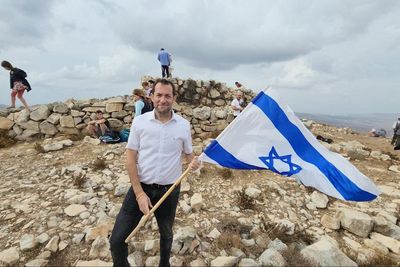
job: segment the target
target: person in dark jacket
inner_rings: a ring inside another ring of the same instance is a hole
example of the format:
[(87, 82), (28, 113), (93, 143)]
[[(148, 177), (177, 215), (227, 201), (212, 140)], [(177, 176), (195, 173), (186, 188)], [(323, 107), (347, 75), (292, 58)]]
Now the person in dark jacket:
[(10, 108), (15, 108), (16, 96), (19, 99), (27, 110), (30, 111), (29, 107), (26, 101), (23, 96), (24, 93), (26, 89), (26, 91), (31, 91), (31, 87), (29, 83), (26, 79), (27, 75), (24, 71), (18, 68), (14, 67), (13, 67), (11, 63), (7, 61), (2, 61), (1, 64), (2, 67), (7, 70), (10, 71), (10, 87), (12, 91), (11, 94), (11, 104)]

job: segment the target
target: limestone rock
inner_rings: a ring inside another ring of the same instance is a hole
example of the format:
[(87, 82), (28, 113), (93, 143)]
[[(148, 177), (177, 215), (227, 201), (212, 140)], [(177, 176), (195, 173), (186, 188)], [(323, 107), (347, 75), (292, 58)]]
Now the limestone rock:
[(200, 120), (207, 120), (211, 115), (211, 108), (207, 106), (203, 106), (202, 108), (198, 107), (193, 109), (193, 117)]
[(67, 115), (65, 116), (61, 116), (60, 119), (60, 126), (63, 128), (73, 128), (75, 127), (75, 123), (73, 117), (71, 115)]
[(51, 143), (43, 145), (43, 148), (45, 152), (61, 150), (63, 148), (63, 144), (59, 142), (54, 142), (56, 143)]
[(301, 250), (301, 254), (319, 266), (359, 266), (348, 257), (338, 248), (333, 244), (325, 239), (323, 239)]
[(227, 267), (232, 266), (232, 267), (236, 265), (238, 261), (238, 259), (237, 257), (229, 256), (220, 256), (215, 259), (211, 261), (211, 266), (214, 267)]
[(238, 267), (258, 267), (259, 265), (256, 261), (250, 258), (245, 258), (241, 259), (238, 265)]
[(98, 145), (102, 142), (100, 140), (96, 138), (92, 138), (89, 136), (85, 136), (83, 140), (83, 142), (88, 143), (94, 145)]
[(355, 210), (347, 209), (341, 209), (339, 212), (339, 216), (341, 224), (342, 227), (350, 232), (351, 232), (361, 237), (367, 237), (368, 235), (371, 231), (373, 227), (373, 223), (372, 219), (369, 215)]
[(310, 195), (311, 202), (313, 202), (317, 208), (326, 208), (329, 200), (327, 196), (324, 194), (317, 191), (315, 191)]
[(40, 132), (49, 135), (55, 135), (58, 131), (56, 127), (54, 125), (47, 121), (44, 121), (39, 124)]
[(281, 253), (287, 249), (288, 248), (287, 245), (277, 238), (276, 239), (269, 243), (267, 247), (270, 248), (272, 248)]
[(14, 122), (6, 118), (2, 117), (0, 117), (0, 129), (3, 130), (8, 130), (12, 128), (14, 124)]
[(252, 198), (256, 198), (261, 195), (261, 190), (258, 189), (253, 187), (248, 187), (245, 189), (245, 193), (248, 197)]
[(337, 217), (339, 216), (329, 216), (328, 214), (324, 214), (321, 219), (321, 224), (325, 227), (333, 230), (337, 230), (340, 229), (340, 218)]
[(286, 265), (286, 261), (285, 260), (279, 252), (273, 248), (269, 248), (263, 252), (258, 259), (262, 266), (282, 266), (282, 267)]
[(370, 234), (370, 238), (378, 242), (389, 249), (391, 251), (397, 254), (400, 254), (400, 241), (394, 239), (390, 237), (385, 236), (374, 232)]
[(201, 194), (197, 193), (196, 193), (191, 197), (190, 202), (191, 208), (196, 211), (200, 210), (202, 208), (203, 204), (203, 199)]
[(87, 208), (85, 206), (77, 204), (72, 204), (65, 208), (64, 210), (65, 214), (66, 214), (71, 217), (77, 216), (82, 212), (87, 210)]
[(59, 113), (63, 114), (68, 112), (69, 111), (69, 107), (64, 103), (59, 103), (61, 104), (56, 104), (53, 108), (53, 112)]
[(42, 267), (47, 266), (48, 262), (48, 260), (44, 259), (35, 259), (30, 261), (25, 264), (25, 267)]
[(138, 267), (143, 266), (143, 257), (142, 252), (138, 251), (136, 251), (134, 252), (128, 256), (128, 260), (129, 264), (133, 267)]
[(145, 262), (145, 266), (148, 267), (146, 266), (150, 267), (153, 266), (157, 266), (159, 265), (160, 257), (158, 256), (150, 256), (152, 257), (148, 257)]
[(21, 237), (20, 242), (20, 247), (21, 251), (24, 251), (29, 250), (35, 247), (36, 247), (37, 243), (36, 239), (35, 239), (34, 235), (29, 234), (25, 234)]
[(397, 189), (391, 186), (387, 185), (381, 185), (383, 186), (378, 186), (378, 187), (382, 194), (383, 194), (394, 197), (399, 198), (400, 198), (400, 190)]
[(203, 261), (205, 260), (200, 259), (196, 259), (192, 261), (191, 261), (189, 265), (191, 267), (200, 267), (207, 266), (205, 262)]
[(104, 258), (108, 256), (110, 252), (110, 247), (108, 239), (109, 238), (98, 236), (94, 241), (92, 244), (89, 254), (89, 258), (93, 258), (91, 259), (98, 258)]
[(57, 113), (53, 113), (45, 120), (47, 121), (54, 125), (58, 124), (59, 120), (60, 122), (61, 114)]
[(122, 183), (117, 185), (114, 192), (114, 196), (120, 196), (124, 195), (128, 192), (131, 187), (131, 184), (126, 183)]
[(48, 109), (47, 105), (40, 105), (40, 106), (34, 109), (33, 110), (30, 114), (30, 119), (34, 121), (39, 121), (47, 119), (50, 114), (50, 110)]
[(59, 236), (57, 235), (50, 239), (50, 240), (47, 244), (45, 248), (53, 252), (56, 252), (58, 249)]
[(113, 263), (111, 262), (107, 262), (97, 259), (96, 260), (88, 261), (84, 261), (80, 260), (76, 263), (76, 267), (112, 267), (113, 265)]
[(3, 264), (12, 265), (16, 264), (19, 260), (19, 253), (17, 249), (17, 247), (11, 247), (11, 248), (4, 250), (0, 252), (0, 263)]

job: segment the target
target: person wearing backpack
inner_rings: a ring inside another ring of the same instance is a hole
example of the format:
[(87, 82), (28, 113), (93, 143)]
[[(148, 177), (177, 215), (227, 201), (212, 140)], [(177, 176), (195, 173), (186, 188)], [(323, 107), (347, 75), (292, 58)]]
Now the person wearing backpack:
[(141, 89), (134, 89), (133, 93), (133, 97), (135, 102), (135, 118), (138, 117), (138, 116), (150, 111), (153, 109), (151, 105), (147, 102), (149, 101), (147, 100), (143, 90)]
[(392, 145), (399, 146), (396, 144), (399, 143), (400, 143), (400, 142), (399, 140), (399, 142), (397, 142), (398, 138), (400, 140), (400, 122), (400, 118), (398, 118), (398, 120), (394, 122), (393, 127), (392, 125), (393, 131), (393, 136), (391, 142)]
[(14, 67), (13, 67), (11, 63), (7, 61), (2, 61), (1, 64), (2, 67), (7, 70), (10, 71), (10, 87), (12, 91), (11, 94), (11, 106), (8, 108), (15, 108), (16, 96), (21, 101), (27, 111), (31, 111), (26, 101), (23, 96), (25, 90), (29, 92), (31, 89), (31, 87), (29, 83), (26, 79), (27, 75), (26, 72), (18, 68)]

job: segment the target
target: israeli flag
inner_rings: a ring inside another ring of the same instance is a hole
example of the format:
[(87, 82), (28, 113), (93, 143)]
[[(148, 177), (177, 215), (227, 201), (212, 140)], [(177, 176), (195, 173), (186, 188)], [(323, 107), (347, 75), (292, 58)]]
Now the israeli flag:
[(307, 130), (301, 121), (297, 118), (289, 107), (280, 103), (272, 97), (269, 89), (260, 92), (236, 119), (214, 140), (210, 144), (200, 156), (200, 160), (211, 163), (220, 165), (227, 168), (251, 170), (269, 170), (285, 176), (298, 178), (304, 185), (313, 187), (326, 194), (339, 199), (351, 201), (371, 201), (379, 195), (379, 191), (374, 183), (359, 171), (347, 160), (340, 155), (330, 151), (318, 142), (311, 132)]

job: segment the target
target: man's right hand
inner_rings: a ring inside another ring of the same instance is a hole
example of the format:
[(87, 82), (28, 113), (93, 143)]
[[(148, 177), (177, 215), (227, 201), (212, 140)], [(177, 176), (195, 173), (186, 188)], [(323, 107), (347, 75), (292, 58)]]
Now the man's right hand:
[(144, 192), (137, 200), (139, 207), (140, 211), (145, 215), (147, 215), (152, 207), (153, 207), (149, 198)]

